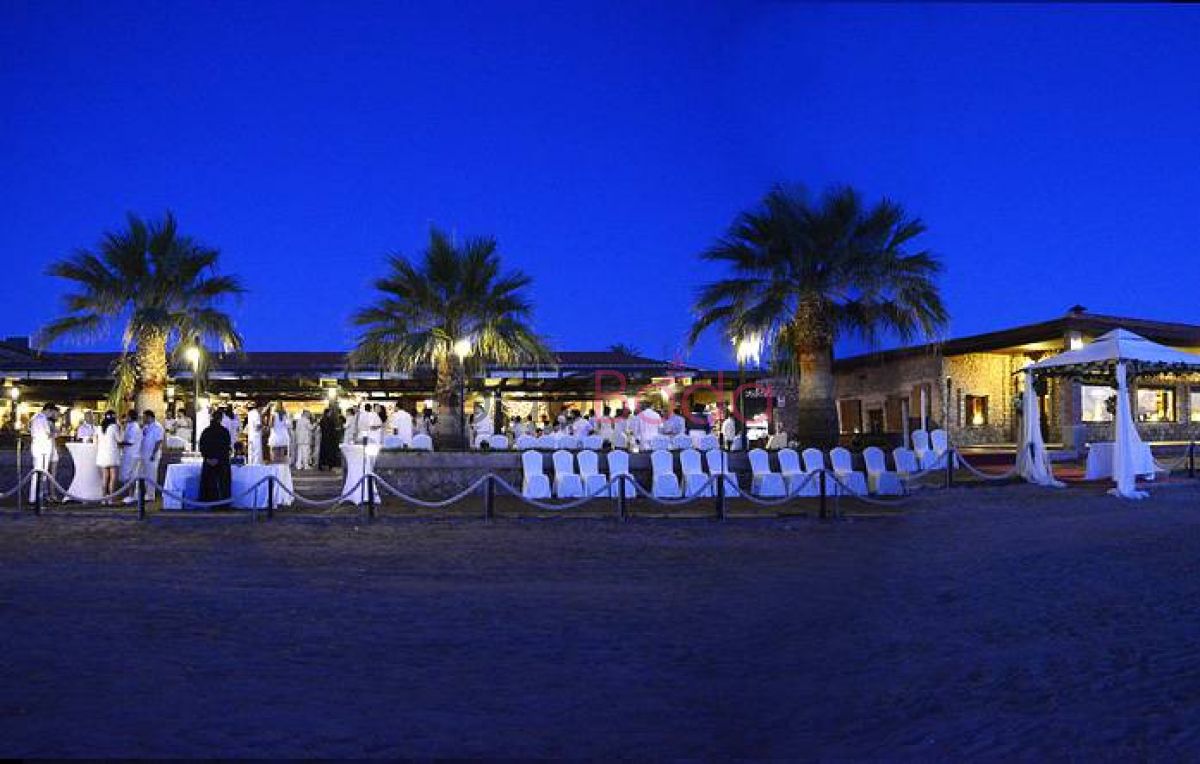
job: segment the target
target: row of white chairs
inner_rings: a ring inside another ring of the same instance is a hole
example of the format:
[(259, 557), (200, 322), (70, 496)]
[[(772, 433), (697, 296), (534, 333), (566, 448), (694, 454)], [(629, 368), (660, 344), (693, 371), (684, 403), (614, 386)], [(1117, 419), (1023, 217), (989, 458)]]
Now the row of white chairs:
[(943, 455), (949, 451), (949, 439), (946, 430), (938, 428), (930, 432), (920, 429), (914, 430), (911, 435), (912, 449), (920, 466), (925, 470), (942, 461)]
[[(542, 454), (531, 449), (522, 454), (523, 479), (522, 491), (525, 498), (577, 498), (606, 493), (613, 499), (619, 496), (619, 485), (615, 478), (633, 479), (629, 471), (629, 453), (615, 449), (606, 453), (608, 474), (600, 471), (598, 454), (594, 450), (570, 451), (561, 449), (552, 453), (553, 481), (544, 472)], [(656, 498), (675, 498), (716, 495), (716, 483), (709, 478), (725, 475), (726, 496), (740, 496), (736, 475), (729, 470), (727, 454), (715, 448), (703, 453), (689, 448), (679, 451), (680, 475), (675, 473), (673, 452), (659, 449), (651, 454), (652, 478), (651, 494)], [(636, 491), (631, 482), (626, 485), (626, 497), (632, 499)]]
[(751, 492), (762, 497), (801, 496), (818, 496), (820, 491), (818, 472), (827, 471), (826, 491), (830, 495), (876, 495), (895, 496), (906, 494), (906, 481), (921, 472), (944, 464), (943, 454), (932, 455), (923, 466), (914, 451), (899, 446), (892, 451), (894, 469), (888, 470), (886, 454), (882, 449), (872, 446), (863, 450), (864, 471), (854, 470), (851, 452), (840, 446), (829, 451), (827, 463), (825, 453), (815, 448), (807, 448), (798, 454), (793, 448), (782, 448), (777, 453), (780, 471), (771, 470), (768, 451), (756, 449), (749, 452), (752, 474)]

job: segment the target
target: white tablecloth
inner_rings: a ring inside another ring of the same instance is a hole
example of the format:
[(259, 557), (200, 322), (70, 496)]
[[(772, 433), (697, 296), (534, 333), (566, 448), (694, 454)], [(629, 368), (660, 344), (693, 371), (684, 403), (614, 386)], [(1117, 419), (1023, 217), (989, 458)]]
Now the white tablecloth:
[(385, 435), (382, 440), (382, 447), (388, 449), (411, 448), (411, 442), (398, 435)]
[[(1113, 477), (1114, 442), (1095, 442), (1089, 444), (1086, 465), (1085, 479), (1092, 480)], [(1155, 462), (1149, 445), (1143, 443), (1140, 452), (1136, 455), (1137, 474), (1153, 480), (1155, 471)]]
[[(268, 503), (268, 489), (265, 483), (261, 485), (249, 496), (241, 496), (251, 487), (269, 475), (274, 475), (281, 485), (291, 490), (293, 485), (290, 470), (287, 465), (279, 464), (232, 467), (232, 488), (231, 495), (234, 500), (234, 506), (240, 508), (266, 508)], [(168, 465), (164, 482), (165, 491), (198, 501), (201, 465), (197, 463)], [(275, 506), (287, 506), (293, 503), (292, 496), (277, 485), (274, 492)], [(168, 496), (164, 491), (163, 502), (164, 509), (182, 509), (180, 500)]]
[(73, 497), (80, 500), (95, 500), (103, 497), (103, 489), (102, 472), (96, 464), (97, 446), (93, 443), (71, 442), (65, 445), (71, 456), (74, 468), (74, 475), (67, 492)]
[[(342, 490), (343, 495), (357, 483), (364, 474), (364, 470), (373, 471), (374, 459), (366, 456), (364, 447), (359, 445), (342, 445), (341, 449), (345, 463), (345, 478)], [(346, 498), (347, 502), (357, 505), (367, 503), (367, 485), (365, 481), (351, 495)], [(376, 492), (376, 502), (380, 497)]]

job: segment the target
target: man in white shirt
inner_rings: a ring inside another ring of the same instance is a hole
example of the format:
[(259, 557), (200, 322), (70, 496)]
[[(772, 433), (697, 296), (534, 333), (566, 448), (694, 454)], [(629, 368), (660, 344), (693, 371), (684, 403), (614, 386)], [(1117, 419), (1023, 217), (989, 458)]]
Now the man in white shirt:
[(738, 430), (737, 423), (732, 411), (727, 404), (722, 404), (722, 413), (723, 417), (721, 427), (721, 437), (723, 442), (723, 446), (726, 450), (730, 450), (734, 447)]
[(590, 420), (579, 415), (578, 412), (573, 412), (573, 420), (571, 426), (571, 433), (574, 437), (582, 439), (590, 435), (592, 431), (592, 426)]
[[(31, 440), (30, 453), (33, 459), (33, 467), (52, 474), (52, 462), (56, 450), (55, 437), (55, 427), (59, 412), (58, 407), (51, 403), (46, 403), (42, 410), (31, 419), (29, 427)], [(32, 480), (30, 484), (30, 501), (36, 501), (39, 481), (42, 487), (43, 497), (52, 491), (47, 479), (42, 481)]]
[(681, 408), (675, 407), (671, 415), (664, 424), (662, 430), (663, 434), (672, 437), (679, 435), (685, 434), (686, 427), (686, 423), (681, 413)]
[(411, 447), (413, 435), (413, 417), (403, 406), (402, 402), (397, 402), (396, 407), (388, 421), (388, 427), (391, 433), (399, 438), (401, 443), (406, 447)]
[(252, 401), (248, 404), (247, 417), (247, 465), (263, 465), (263, 435), (262, 418), (256, 403)]
[(365, 438), (368, 443), (378, 445), (382, 443), (383, 427), (383, 422), (379, 415), (374, 411), (374, 407), (368, 403), (364, 403), (355, 418), (355, 431), (359, 444)]
[(474, 412), (471, 422), (472, 438), (471, 443), (471, 447), (478, 447), (481, 438), (487, 438), (492, 436), (495, 432), (493, 419), (482, 403), (475, 403)]
[(156, 419), (155, 412), (148, 410), (143, 413), (142, 437), (140, 446), (143, 469), (143, 474), (146, 479), (146, 500), (155, 500), (155, 489), (152, 481), (157, 481), (165, 436), (165, 431), (163, 427)]
[(634, 416), (633, 431), (640, 448), (644, 450), (648, 448), (651, 439), (660, 435), (663, 421), (661, 416), (650, 404), (642, 403), (639, 412)]
[(91, 443), (97, 435), (93, 412), (89, 410), (85, 412), (83, 421), (76, 430), (76, 438), (79, 442), (86, 443)]
[(142, 433), (136, 410), (130, 410), (125, 419), (121, 443), (122, 447), (120, 479), (123, 484), (138, 476), (141, 465), (141, 449)]

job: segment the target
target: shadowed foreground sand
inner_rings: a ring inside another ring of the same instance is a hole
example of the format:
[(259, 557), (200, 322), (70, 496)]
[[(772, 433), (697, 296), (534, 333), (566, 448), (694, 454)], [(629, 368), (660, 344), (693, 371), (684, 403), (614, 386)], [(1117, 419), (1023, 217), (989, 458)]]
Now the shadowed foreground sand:
[(1056, 493), (1025, 486), (963, 489), (920, 502), (904, 517), (826, 524), (812, 520), (638, 521), (623, 526), (607, 521), (387, 521), (370, 527), (291, 520), (253, 527), (241, 517), (131, 520), (0, 516), (0, 755), (9, 756), (757, 756), (838, 758), (1195, 756), (1200, 744), (1200, 487), (1164, 487), (1147, 503), (1121, 503), (1084, 487)]

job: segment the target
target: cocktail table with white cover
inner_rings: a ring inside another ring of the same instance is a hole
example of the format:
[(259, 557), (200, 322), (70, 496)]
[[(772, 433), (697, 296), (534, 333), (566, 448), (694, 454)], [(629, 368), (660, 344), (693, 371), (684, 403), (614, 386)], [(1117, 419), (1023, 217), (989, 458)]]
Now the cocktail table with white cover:
[[(347, 502), (356, 505), (366, 503), (368, 496), (368, 489), (367, 482), (363, 481), (356, 489), (355, 486), (368, 470), (373, 472), (374, 458), (367, 456), (365, 446), (344, 444), (340, 447), (345, 462), (344, 479), (342, 494)], [(348, 496), (347, 493), (350, 489), (354, 489)]]
[(71, 482), (67, 490), (70, 498), (76, 500), (99, 500), (103, 495), (103, 487), (102, 472), (96, 463), (97, 453), (97, 445), (93, 443), (71, 442), (65, 445), (73, 461), (74, 474)]
[[(1085, 479), (1092, 480), (1112, 477), (1113, 473), (1114, 448), (1115, 444), (1112, 442), (1093, 442), (1088, 445), (1088, 451), (1086, 463)], [(1137, 468), (1136, 474), (1150, 480), (1154, 479), (1156, 466), (1149, 444), (1142, 443), (1141, 447), (1135, 455), (1135, 461)]]
[[(288, 506), (294, 503), (290, 492), (294, 488), (289, 467), (283, 464), (265, 464), (252, 466), (236, 465), (232, 467), (232, 496), (234, 508), (267, 508), (269, 499), (267, 484), (263, 483), (248, 495), (244, 495), (250, 488), (272, 474), (287, 491), (277, 486), (274, 492), (275, 506)], [(184, 508), (177, 496), (182, 496), (190, 500), (199, 501), (200, 476), (202, 465), (198, 463), (169, 464), (164, 480), (163, 509), (179, 509)], [(188, 505), (188, 509), (202, 509)]]

